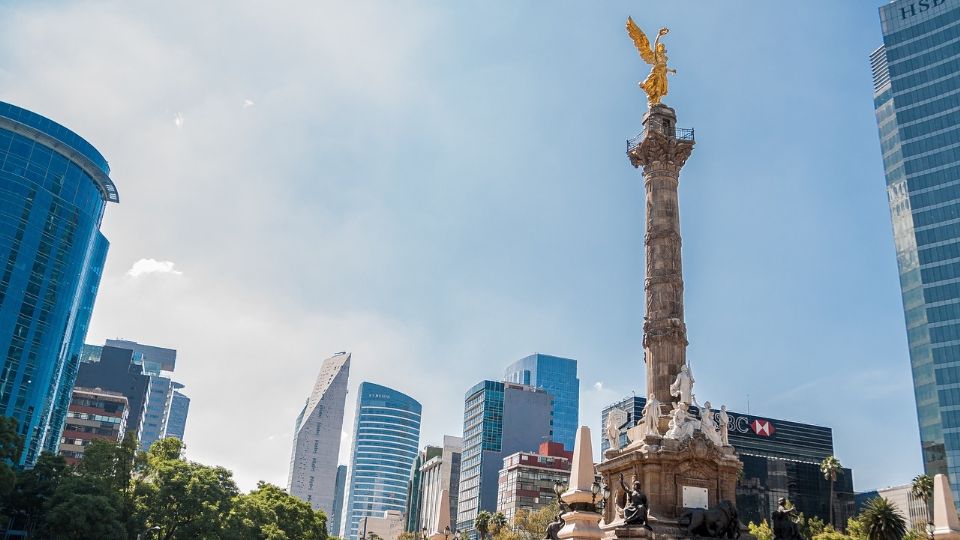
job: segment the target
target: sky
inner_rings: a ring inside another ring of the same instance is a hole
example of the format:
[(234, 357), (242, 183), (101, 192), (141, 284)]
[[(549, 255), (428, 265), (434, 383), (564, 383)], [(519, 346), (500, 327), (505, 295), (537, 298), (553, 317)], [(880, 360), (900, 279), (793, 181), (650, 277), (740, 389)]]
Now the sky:
[[(229, 467), (243, 490), (264, 479), (285, 486), (294, 424), (324, 359), (340, 350), (353, 352), (344, 431), (351, 428), (358, 384), (370, 380), (403, 391), (423, 403), (422, 445), (462, 432), (463, 393), (479, 380), (499, 378), (507, 364), (534, 351), (576, 358), (581, 382), (581, 423), (590, 426), (599, 449), (601, 408), (645, 387), (642, 355), (644, 194), (641, 175), (627, 160), (625, 140), (639, 132), (647, 103), (637, 84), (648, 72), (623, 29), (628, 14), (649, 34), (666, 25), (669, 60), (677, 71), (664, 102), (676, 109), (680, 126), (696, 128), (697, 145), (681, 176), (680, 192), (689, 359), (696, 376), (698, 398), (741, 412), (832, 427), (836, 454), (853, 473), (857, 491), (906, 483), (922, 469), (897, 270), (874, 115), (868, 55), (881, 43), (877, 0), (780, 2), (494, 2), (140, 1), (0, 2), (0, 99), (48, 116), (84, 136), (108, 158), (121, 201), (107, 208), (102, 228), (111, 245), (87, 343), (118, 337), (179, 350), (176, 374), (192, 401), (185, 437), (189, 459)], [(349, 437), (345, 437), (340, 459), (347, 462)]]

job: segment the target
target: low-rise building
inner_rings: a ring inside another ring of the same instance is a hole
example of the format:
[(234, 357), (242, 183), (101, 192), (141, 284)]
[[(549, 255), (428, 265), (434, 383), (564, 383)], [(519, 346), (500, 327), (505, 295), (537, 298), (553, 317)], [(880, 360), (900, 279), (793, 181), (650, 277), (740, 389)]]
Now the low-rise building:
[(115, 443), (123, 438), (126, 428), (129, 408), (127, 398), (121, 393), (106, 390), (74, 387), (60, 444), (59, 454), (65, 458), (68, 464), (74, 465), (82, 459), (85, 448), (92, 440), (102, 440)]
[(909, 484), (877, 489), (876, 494), (888, 501), (899, 510), (902, 515), (906, 518), (908, 529), (918, 529), (925, 532), (928, 521), (932, 521), (929, 516), (927, 507), (923, 500), (916, 497), (912, 494), (912, 486)]
[(359, 538), (367, 540), (377, 540), (377, 538), (384, 540), (397, 540), (404, 531), (405, 521), (402, 511), (392, 510), (388, 510), (384, 512), (382, 517), (367, 516), (360, 519)]
[(546, 441), (541, 443), (537, 452), (517, 452), (505, 457), (499, 475), (497, 503), (497, 511), (502, 513), (511, 524), (518, 510), (523, 509), (534, 511), (544, 507), (556, 500), (554, 486), (558, 483), (566, 486), (569, 482), (571, 467), (572, 452), (566, 451), (562, 443)]

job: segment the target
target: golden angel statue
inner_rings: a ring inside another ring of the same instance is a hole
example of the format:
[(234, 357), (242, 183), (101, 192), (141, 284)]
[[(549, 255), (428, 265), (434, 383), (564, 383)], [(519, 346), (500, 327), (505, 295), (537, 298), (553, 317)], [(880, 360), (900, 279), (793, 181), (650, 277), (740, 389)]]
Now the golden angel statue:
[(647, 37), (632, 19), (628, 17), (626, 27), (629, 35), (632, 39), (642, 59), (653, 66), (647, 78), (639, 86), (647, 93), (649, 106), (653, 106), (660, 103), (663, 96), (668, 94), (668, 82), (667, 77), (668, 73), (676, 74), (676, 70), (666, 66), (668, 58), (664, 44), (659, 42), (661, 38), (670, 31), (666, 28), (660, 28), (652, 48)]

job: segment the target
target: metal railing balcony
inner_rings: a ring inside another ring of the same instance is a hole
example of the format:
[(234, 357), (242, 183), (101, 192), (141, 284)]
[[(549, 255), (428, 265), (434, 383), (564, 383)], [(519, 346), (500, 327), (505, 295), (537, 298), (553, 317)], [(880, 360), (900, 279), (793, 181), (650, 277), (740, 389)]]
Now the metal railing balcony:
[(662, 134), (669, 138), (674, 138), (680, 141), (695, 142), (694, 128), (683, 128), (664, 126), (657, 124), (653, 124), (647, 126), (641, 133), (634, 137), (627, 140), (627, 148), (628, 152), (639, 146), (649, 131), (654, 131)]

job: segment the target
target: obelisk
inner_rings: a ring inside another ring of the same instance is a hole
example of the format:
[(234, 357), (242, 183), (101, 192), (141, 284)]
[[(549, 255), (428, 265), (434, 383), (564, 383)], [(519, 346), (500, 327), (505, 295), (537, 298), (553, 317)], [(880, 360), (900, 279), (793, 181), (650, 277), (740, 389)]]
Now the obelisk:
[(684, 318), (684, 307), (678, 191), (680, 171), (692, 151), (694, 144), (693, 130), (677, 129), (675, 111), (662, 103), (652, 104), (643, 121), (644, 131), (630, 142), (627, 154), (634, 167), (642, 168), (646, 195), (645, 253), (646, 266), (645, 285), (646, 314), (643, 329), (643, 342), (646, 367), (647, 397), (652, 393), (662, 403), (671, 403), (670, 387), (686, 360), (687, 339)]

